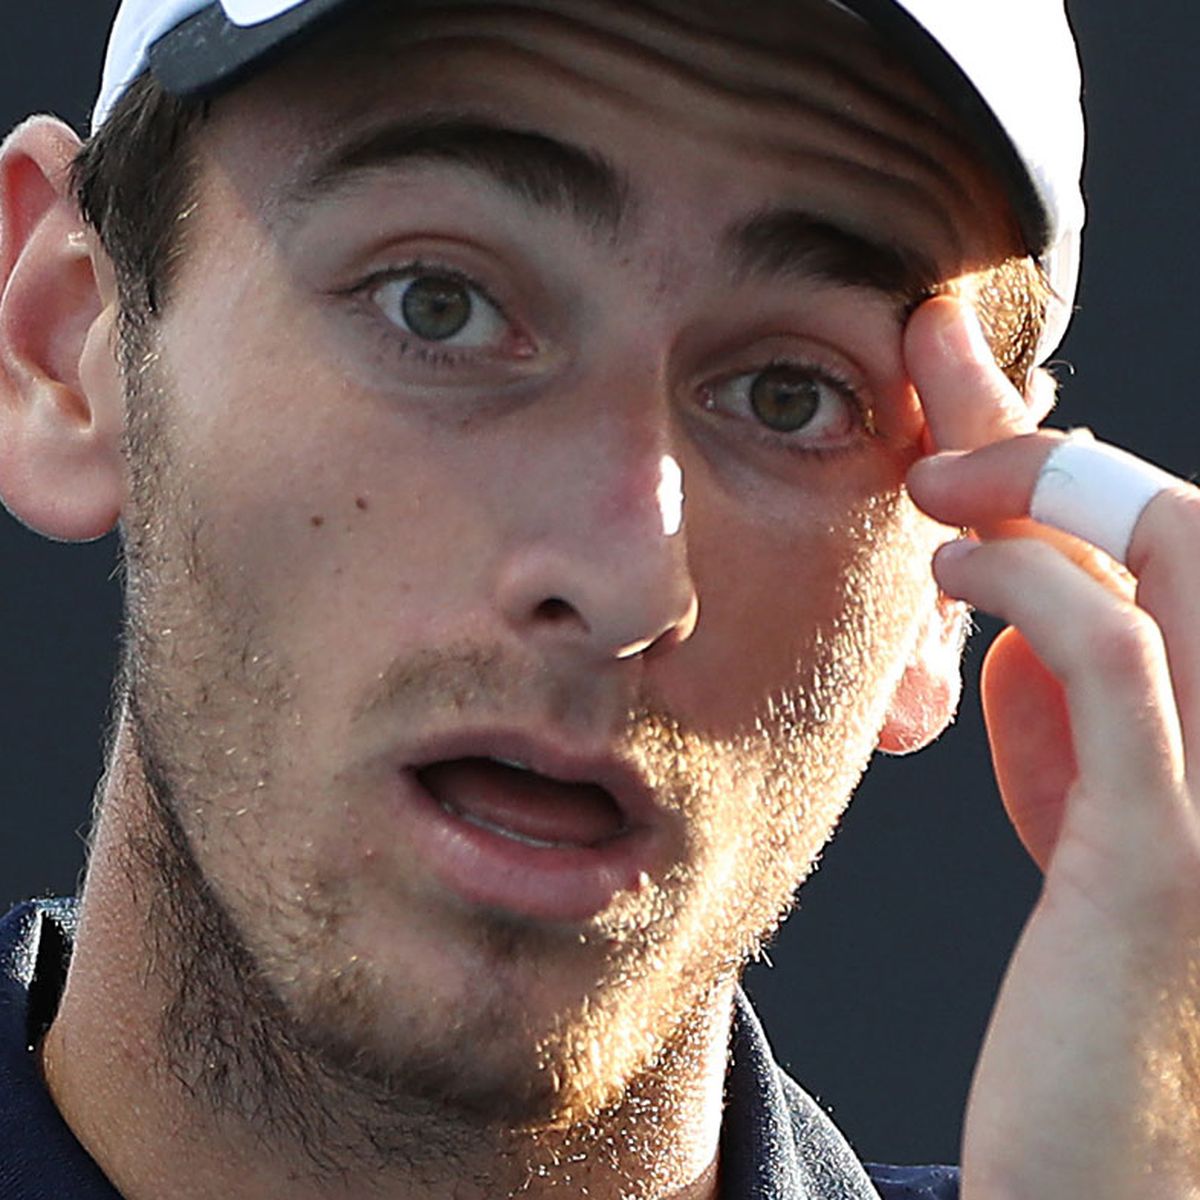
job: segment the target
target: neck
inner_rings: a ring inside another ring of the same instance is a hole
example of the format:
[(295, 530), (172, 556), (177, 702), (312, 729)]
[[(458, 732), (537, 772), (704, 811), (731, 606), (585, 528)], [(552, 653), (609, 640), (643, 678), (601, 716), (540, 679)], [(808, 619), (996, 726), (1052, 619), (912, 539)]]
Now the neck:
[(226, 972), (195, 964), (228, 940), (210, 924), (222, 917), (212, 910), (190, 929), (164, 917), (190, 883), (171, 861), (181, 850), (157, 823), (127, 727), (119, 737), (104, 795), (81, 911), (79, 936), (60, 1009), (42, 1047), (46, 1083), (70, 1127), (127, 1200), (170, 1195), (182, 1200), (220, 1195), (225, 1200), (286, 1194), (293, 1200), (351, 1200), (372, 1197), (472, 1200), (519, 1194), (535, 1199), (544, 1193), (671, 1200), (708, 1200), (716, 1194), (716, 1158), (731, 1011), (731, 985), (715, 990), (676, 1045), (666, 1046), (653, 1068), (630, 1082), (619, 1102), (564, 1129), (496, 1129), (412, 1098), (372, 1095), (370, 1087), (326, 1066), (295, 1037), (277, 1003), (262, 995), (251, 997), (253, 962), (228, 962)]

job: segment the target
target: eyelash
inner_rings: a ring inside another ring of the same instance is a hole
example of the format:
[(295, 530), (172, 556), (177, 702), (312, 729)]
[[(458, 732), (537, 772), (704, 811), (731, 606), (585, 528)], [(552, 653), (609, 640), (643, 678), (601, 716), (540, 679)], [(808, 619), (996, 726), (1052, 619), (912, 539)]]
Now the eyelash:
[[(791, 440), (786, 433), (771, 431), (767, 426), (756, 426), (756, 440), (770, 449), (815, 460), (830, 460), (842, 457), (859, 447), (864, 437), (872, 438), (877, 436), (874, 411), (855, 381), (826, 364), (802, 358), (791, 358), (779, 355), (752, 369), (724, 375), (717, 383), (726, 383), (745, 375), (760, 375), (778, 368), (799, 370), (806, 373), (814, 380), (829, 387), (851, 408), (856, 427), (855, 434), (839, 445), (805, 444)], [(706, 398), (704, 408), (716, 411), (716, 402)], [(710, 392), (710, 385), (703, 390)]]
[[(872, 406), (863, 398), (859, 384), (826, 363), (778, 355), (748, 370), (724, 375), (718, 384), (746, 375), (762, 374), (777, 368), (788, 368), (806, 372), (815, 380), (830, 388), (853, 409), (857, 435), (877, 436)], [(453, 281), (475, 293), (492, 306), (510, 329), (512, 324), (505, 308), (483, 284), (463, 271), (440, 262), (418, 259), (407, 263), (380, 268), (348, 291), (379, 311), (372, 297), (375, 290), (387, 283), (429, 275)], [(389, 342), (402, 358), (413, 360), (436, 369), (451, 369), (478, 361), (479, 351), (475, 348), (457, 351), (406, 333), (392, 322), (387, 322)], [(769, 448), (817, 460), (835, 459), (855, 450), (862, 438), (856, 435), (839, 445), (791, 444), (786, 434), (773, 432), (761, 425), (756, 432), (756, 439)], [(716, 409), (715, 402), (702, 403), (706, 409)], [(702, 389), (707, 393), (713, 384)]]
[[(496, 300), (486, 287), (465, 272), (445, 264), (423, 260), (415, 260), (406, 264), (381, 268), (353, 287), (348, 293), (374, 307), (372, 296), (375, 290), (386, 283), (428, 275), (455, 282), (477, 294), (495, 309), (510, 327), (511, 321), (504, 306)], [(454, 368), (475, 360), (478, 350), (455, 351), (406, 333), (390, 321), (388, 333), (393, 346), (403, 358), (412, 359), (436, 368)]]

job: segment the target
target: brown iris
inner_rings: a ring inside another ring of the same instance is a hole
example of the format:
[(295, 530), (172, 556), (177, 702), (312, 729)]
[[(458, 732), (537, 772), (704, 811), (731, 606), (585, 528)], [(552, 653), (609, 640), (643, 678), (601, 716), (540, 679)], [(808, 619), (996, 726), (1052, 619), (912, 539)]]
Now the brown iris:
[(755, 378), (750, 390), (750, 402), (756, 416), (768, 427), (778, 432), (794, 432), (802, 428), (812, 420), (820, 407), (822, 383), (808, 372), (790, 367), (781, 366), (766, 369)]
[(416, 278), (405, 290), (402, 305), (404, 320), (413, 334), (428, 341), (443, 341), (458, 334), (467, 326), (472, 314), (472, 301), (467, 286), (452, 278), (430, 275)]

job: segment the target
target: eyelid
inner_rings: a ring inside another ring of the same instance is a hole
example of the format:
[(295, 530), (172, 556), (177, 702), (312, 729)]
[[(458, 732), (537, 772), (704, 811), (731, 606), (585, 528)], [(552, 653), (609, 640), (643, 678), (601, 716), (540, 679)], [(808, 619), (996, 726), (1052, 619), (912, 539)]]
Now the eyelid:
[(872, 390), (867, 375), (843, 355), (819, 342), (784, 335), (757, 339), (744, 350), (727, 356), (732, 362), (730, 366), (708, 376), (708, 385), (726, 383), (740, 377), (757, 375), (773, 369), (792, 369), (809, 373), (839, 391), (865, 415), (871, 408)]
[[(874, 437), (877, 433), (870, 395), (864, 384), (850, 377), (852, 372), (837, 370), (827, 359), (831, 356), (794, 353), (776, 355), (723, 372), (702, 385), (703, 406), (709, 411), (719, 412), (733, 420), (746, 420), (754, 426), (756, 436), (772, 446), (800, 455), (817, 455), (837, 452), (850, 448), (863, 437)], [(835, 393), (850, 410), (855, 427), (853, 433), (830, 445), (823, 444), (818, 440), (804, 441), (802, 429), (793, 433), (772, 430), (755, 422), (753, 418), (721, 410), (715, 399), (715, 393), (740, 380), (750, 380), (772, 370), (783, 368), (805, 373)]]
[(825, 363), (812, 361), (802, 357), (779, 356), (771, 360), (758, 369), (740, 374), (759, 374), (776, 369), (791, 369), (809, 373), (815, 378), (831, 387), (852, 403), (861, 411), (865, 408), (860, 385), (845, 372), (834, 369)]
[(512, 322), (504, 305), (498, 301), (485, 285), (463, 270), (440, 263), (414, 260), (406, 264), (379, 268), (353, 286), (352, 291), (369, 294), (384, 284), (416, 279), (427, 276), (451, 280), (478, 294), (502, 316), (511, 326)]
[(786, 321), (780, 326), (773, 323), (747, 329), (739, 336), (715, 344), (711, 352), (704, 356), (708, 364), (701, 372), (710, 378), (730, 378), (738, 374), (750, 374), (779, 366), (820, 372), (832, 382), (861, 397), (871, 393), (871, 376), (852, 355), (824, 337), (789, 328)]
[(377, 268), (348, 288), (347, 295), (366, 299), (378, 310), (378, 305), (373, 298), (376, 291), (384, 285), (414, 280), (426, 276), (447, 279), (459, 284), (475, 294), (493, 310), (506, 328), (502, 343), (492, 347), (464, 346), (427, 340), (402, 328), (385, 316), (389, 331), (405, 353), (422, 359), (434, 368), (485, 363), (489, 360), (523, 361), (535, 358), (539, 348), (536, 342), (510, 314), (508, 307), (496, 298), (494, 292), (471, 273), (444, 261), (427, 257), (415, 257), (411, 260)]

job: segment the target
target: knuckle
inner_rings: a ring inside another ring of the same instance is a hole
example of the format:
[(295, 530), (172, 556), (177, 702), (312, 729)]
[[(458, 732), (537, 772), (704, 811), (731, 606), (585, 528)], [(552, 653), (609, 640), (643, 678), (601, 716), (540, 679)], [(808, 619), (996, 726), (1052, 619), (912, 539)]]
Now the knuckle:
[(1148, 614), (1132, 605), (1120, 604), (1103, 611), (1091, 624), (1085, 635), (1082, 649), (1093, 669), (1103, 675), (1125, 677), (1134, 673), (1146, 673), (1150, 667), (1164, 653), (1161, 630)]
[(1168, 930), (1182, 917), (1189, 927), (1191, 939), (1196, 937), (1197, 915), (1200, 911), (1200, 842), (1193, 824), (1189, 829), (1173, 829), (1174, 836), (1158, 838), (1154, 860), (1155, 870), (1147, 872), (1142, 884), (1145, 897), (1166, 924)]
[(1192, 542), (1200, 551), (1200, 489), (1191, 484), (1181, 482), (1178, 487), (1173, 487), (1169, 492), (1172, 502), (1168, 507), (1169, 519), (1177, 531), (1180, 538)]
[[(1187, 944), (1178, 937), (1181, 923), (1187, 927), (1189, 939), (1194, 943), (1200, 904), (1200, 845), (1193, 826), (1181, 828), (1174, 820), (1166, 827), (1156, 823), (1143, 841), (1125, 834), (1116, 849), (1107, 839), (1086, 838), (1075, 828), (1056, 867), (1078, 892), (1090, 895), (1097, 908), (1111, 910), (1119, 922), (1121, 911), (1132, 906), (1144, 928), (1154, 928), (1168, 943)], [(1105, 881), (1098, 890), (1096, 880)]]
[(1200, 910), (1200, 857), (1194, 854), (1189, 857), (1177, 856), (1180, 861), (1170, 864), (1170, 869), (1163, 871), (1158, 881), (1163, 893), (1163, 900), (1171, 911), (1187, 914), (1190, 919), (1189, 925), (1194, 925), (1197, 914)]
[(1179, 566), (1193, 561), (1200, 552), (1200, 488), (1181, 480), (1171, 486), (1151, 503), (1137, 529), (1130, 552), (1129, 567), (1139, 578), (1172, 577)]
[(1040, 538), (1025, 536), (1003, 538), (995, 544), (1001, 560), (1000, 565), (1003, 569), (1014, 572), (1010, 577), (1015, 583), (1020, 577), (1017, 573), (1052, 565), (1058, 557), (1058, 552), (1050, 545)]

